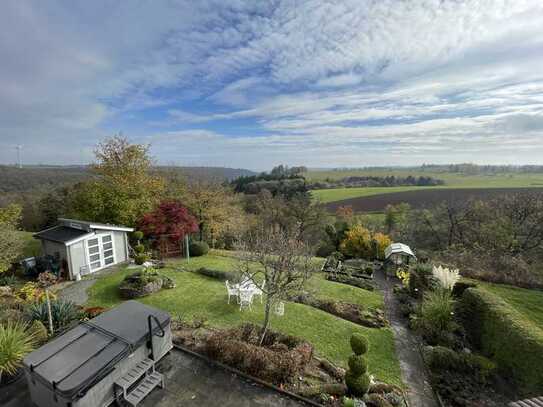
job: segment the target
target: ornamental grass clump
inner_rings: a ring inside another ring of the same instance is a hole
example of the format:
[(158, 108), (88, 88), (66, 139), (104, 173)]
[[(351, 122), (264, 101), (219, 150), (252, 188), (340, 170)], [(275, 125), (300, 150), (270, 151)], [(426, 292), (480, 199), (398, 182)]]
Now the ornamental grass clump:
[(440, 265), (440, 266), (432, 268), (432, 274), (434, 278), (438, 282), (441, 287), (447, 290), (452, 290), (454, 286), (460, 278), (459, 269), (453, 269), (445, 268)]
[(434, 345), (447, 343), (451, 332), (457, 327), (454, 318), (454, 300), (450, 292), (445, 290), (439, 290), (425, 293), (416, 324), (422, 334), (429, 344)]
[(371, 381), (369, 374), (367, 373), (368, 367), (367, 359), (363, 355), (367, 353), (368, 349), (368, 341), (365, 336), (354, 333), (351, 338), (350, 343), (354, 354), (349, 357), (348, 364), (349, 368), (346, 373), (345, 378), (345, 382), (351, 394), (358, 397), (364, 396), (368, 391), (370, 387)]
[(9, 321), (5, 324), (0, 324), (0, 382), (6, 376), (12, 376), (16, 374), (21, 365), (23, 358), (34, 349), (34, 336), (32, 332), (29, 332), (25, 323)]

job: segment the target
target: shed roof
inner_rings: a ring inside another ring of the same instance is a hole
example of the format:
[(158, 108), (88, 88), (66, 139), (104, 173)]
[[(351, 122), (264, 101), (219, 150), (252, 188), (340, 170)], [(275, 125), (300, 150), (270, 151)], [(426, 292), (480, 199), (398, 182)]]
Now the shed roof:
[(414, 257), (416, 257), (412, 251), (410, 247), (402, 243), (392, 243), (392, 244), (388, 246), (385, 250), (385, 258), (387, 259), (393, 254), (400, 254), (409, 256)]
[(61, 243), (66, 243), (73, 240), (77, 238), (88, 234), (89, 232), (82, 230), (60, 225), (39, 232), (34, 234), (33, 236), (39, 239), (48, 240)]
[(131, 232), (134, 230), (133, 228), (121, 225), (109, 224), (100, 223), (96, 222), (79, 220), (74, 219), (62, 218), (57, 219), (61, 224), (74, 227), (75, 228), (82, 228), (80, 227), (91, 229), (96, 229), (117, 230)]

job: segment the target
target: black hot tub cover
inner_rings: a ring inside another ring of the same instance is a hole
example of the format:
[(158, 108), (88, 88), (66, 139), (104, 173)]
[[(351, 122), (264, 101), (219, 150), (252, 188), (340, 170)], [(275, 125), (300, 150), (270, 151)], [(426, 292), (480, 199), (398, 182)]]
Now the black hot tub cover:
[[(74, 399), (84, 394), (87, 389), (107, 375), (120, 360), (128, 355), (140, 346), (145, 344), (148, 337), (148, 319), (149, 315), (155, 316), (163, 329), (170, 323), (170, 314), (134, 301), (127, 301), (115, 308), (102, 314), (87, 322), (83, 323), (31, 353), (24, 360), (24, 365), (31, 375), (67, 398)], [(154, 331), (161, 329), (153, 323)]]

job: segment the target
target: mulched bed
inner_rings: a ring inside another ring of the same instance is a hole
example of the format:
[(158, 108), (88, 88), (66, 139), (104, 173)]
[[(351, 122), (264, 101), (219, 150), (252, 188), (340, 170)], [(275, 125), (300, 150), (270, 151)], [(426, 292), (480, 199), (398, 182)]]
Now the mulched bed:
[(380, 309), (367, 309), (361, 305), (339, 301), (332, 301), (320, 300), (307, 294), (301, 294), (293, 297), (289, 300), (320, 309), (333, 315), (363, 326), (373, 328), (381, 328), (387, 326), (388, 322), (384, 316), (384, 312)]

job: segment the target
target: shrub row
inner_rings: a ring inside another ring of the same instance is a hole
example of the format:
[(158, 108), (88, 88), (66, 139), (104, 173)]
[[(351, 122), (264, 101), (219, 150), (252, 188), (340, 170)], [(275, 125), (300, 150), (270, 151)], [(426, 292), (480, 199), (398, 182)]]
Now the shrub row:
[(326, 278), (327, 280), (331, 281), (350, 285), (365, 289), (369, 291), (374, 291), (374, 286), (370, 280), (364, 278), (360, 278), (349, 276), (338, 274), (328, 274)]
[(461, 302), (461, 315), (464, 326), (472, 342), (481, 349), (483, 353), (495, 361), (504, 375), (513, 379), (522, 395), (539, 394), (543, 388), (543, 330), (538, 327), (496, 295), (477, 288), (470, 288), (464, 291)]
[(261, 347), (257, 344), (261, 327), (249, 324), (245, 324), (241, 327), (215, 333), (208, 337), (205, 344), (205, 353), (211, 358), (222, 362), (259, 378), (276, 384), (280, 384), (294, 381), (302, 372), (311, 359), (313, 354), (313, 348), (311, 344), (298, 338), (269, 331)]
[(424, 350), (425, 359), (429, 366), (434, 371), (451, 371), (475, 375), (484, 381), (494, 373), (496, 366), (492, 361), (480, 355), (463, 352), (457, 352), (449, 348), (441, 346), (434, 346), (436, 347), (426, 346)]
[(217, 279), (223, 281), (229, 280), (231, 282), (235, 282), (239, 279), (238, 278), (237, 274), (231, 272), (213, 269), (203, 267), (196, 270), (196, 273), (212, 278)]

